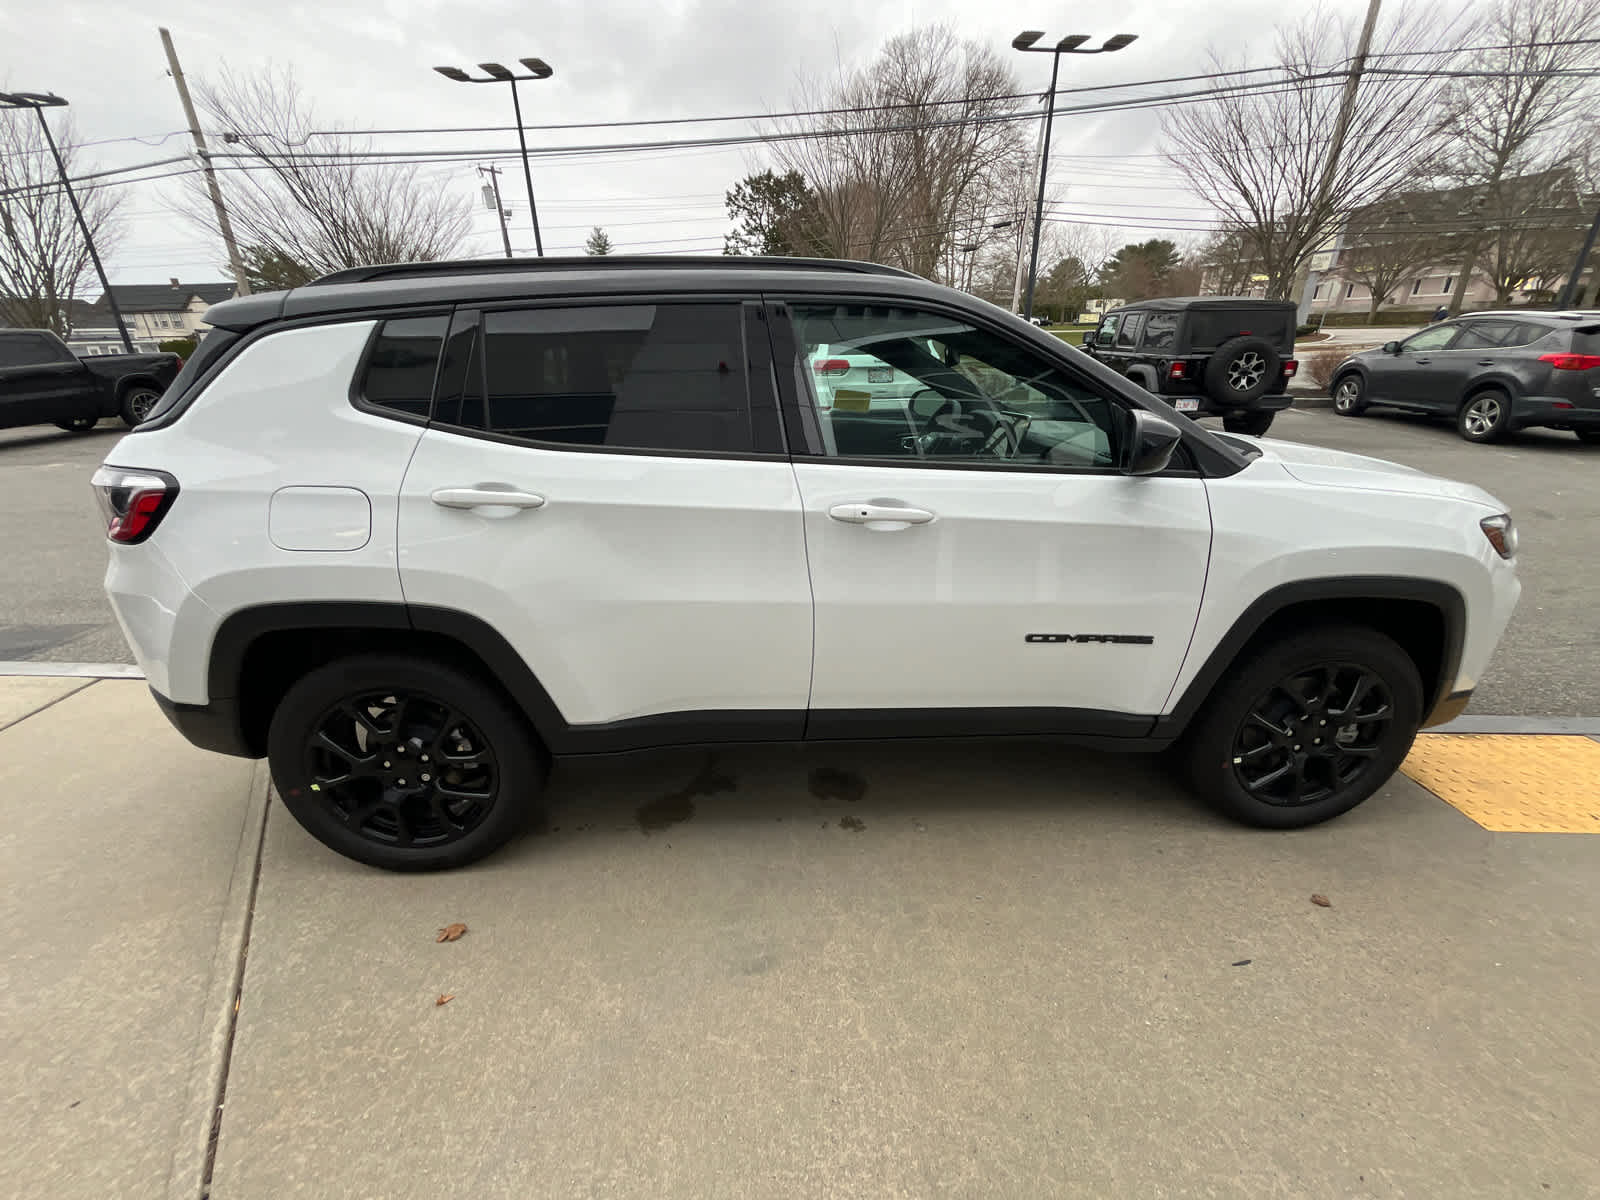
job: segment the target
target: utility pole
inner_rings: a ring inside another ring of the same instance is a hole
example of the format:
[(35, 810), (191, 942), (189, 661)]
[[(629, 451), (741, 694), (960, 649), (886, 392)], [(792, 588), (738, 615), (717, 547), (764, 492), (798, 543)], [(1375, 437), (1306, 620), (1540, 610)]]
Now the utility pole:
[[(1025, 211), (1018, 216), (1019, 224), (1017, 247), (1017, 256), (1011, 309), (1012, 313), (1020, 313), (1025, 256), (1027, 245), (1028, 222)], [(1036, 170), (1043, 151), (1045, 132), (1045, 124), (1041, 119), (1039, 133), (1039, 142), (1033, 162)]]
[(1575, 260), (1567, 281), (1555, 305), (1558, 310), (1570, 307), (1576, 302), (1581, 290), (1580, 278), (1597, 238), (1600, 234), (1600, 210), (1597, 210), (1596, 216), (1590, 227), (1580, 250)]
[[(1353, 120), (1360, 82), (1365, 67), (1382, 0), (1368, 0), (1367, 11), (1342, 94), (1339, 108), (1311, 212), (1313, 220), (1319, 220), (1326, 207), (1337, 173), (1340, 159)], [(1320, 276), (1320, 271), (1309, 271), (1300, 305), (1301, 313), (1296, 319), (1303, 324)]]
[(227, 250), (231, 269), (235, 277), (237, 292), (241, 295), (251, 294), (242, 258), (200, 126), (169, 30), (160, 26), (159, 31), (169, 65), (169, 72), (174, 80), (180, 100), (202, 167), (221, 236)]
[(498, 180), (500, 168), (492, 164), (486, 167), (480, 165), (478, 169), (481, 175), (487, 175), (491, 182), (487, 189), (493, 207), (497, 215), (503, 240), (505, 258), (511, 259), (513, 256), (507, 223), (507, 211), (503, 206)]

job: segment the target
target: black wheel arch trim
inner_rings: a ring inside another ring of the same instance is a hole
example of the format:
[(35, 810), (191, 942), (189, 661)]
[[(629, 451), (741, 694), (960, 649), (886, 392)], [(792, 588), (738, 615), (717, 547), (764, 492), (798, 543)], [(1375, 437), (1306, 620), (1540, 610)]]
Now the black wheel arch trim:
[(1444, 631), (1437, 679), (1424, 679), (1424, 727), (1458, 714), (1464, 701), (1445, 717), (1438, 716), (1450, 705), (1465, 636), (1465, 600), (1451, 584), (1423, 578), (1380, 576), (1341, 576), (1294, 581), (1269, 589), (1246, 608), (1215, 646), (1176, 704), (1155, 723), (1154, 736), (1174, 738), (1181, 734), (1237, 658), (1273, 617), (1301, 603), (1332, 600), (1365, 601), (1397, 600), (1423, 603), (1437, 610)]
[(570, 724), (525, 660), (498, 631), (478, 617), (446, 607), (390, 602), (294, 602), (253, 606), (228, 615), (213, 638), (208, 675), (208, 705), (178, 705), (158, 696), (170, 719), (196, 743), (219, 752), (255, 757), (241, 726), (240, 679), (250, 647), (263, 635), (296, 630), (375, 629), (432, 634), (448, 639), (470, 652), (525, 714), (551, 755), (610, 754), (673, 746), (816, 740), (896, 740), (919, 737), (1054, 737), (1099, 747), (1147, 751), (1161, 749), (1171, 738), (1151, 735), (1156, 716), (1064, 708), (808, 710), (702, 710), (656, 714), (606, 723)]

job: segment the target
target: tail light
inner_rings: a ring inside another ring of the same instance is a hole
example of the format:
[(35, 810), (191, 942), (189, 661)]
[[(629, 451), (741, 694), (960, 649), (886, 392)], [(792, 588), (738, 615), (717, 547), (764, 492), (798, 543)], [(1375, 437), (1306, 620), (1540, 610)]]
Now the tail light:
[(1293, 359), (1283, 361), (1283, 372), (1285, 379), (1291, 378), (1296, 374), (1298, 367), (1298, 361)]
[(1187, 378), (1186, 365), (1183, 361), (1175, 361), (1170, 364), (1168, 372), (1169, 379), (1176, 380), (1181, 380)]
[(820, 376), (845, 376), (851, 368), (848, 360), (835, 358), (831, 359), (820, 359), (813, 362), (813, 372)]
[(1539, 356), (1539, 361), (1550, 364), (1556, 370), (1584, 371), (1600, 367), (1600, 355), (1573, 353), (1552, 353)]
[(160, 471), (101, 466), (90, 480), (107, 524), (107, 538), (117, 544), (138, 544), (149, 537), (172, 506), (179, 491), (175, 477)]

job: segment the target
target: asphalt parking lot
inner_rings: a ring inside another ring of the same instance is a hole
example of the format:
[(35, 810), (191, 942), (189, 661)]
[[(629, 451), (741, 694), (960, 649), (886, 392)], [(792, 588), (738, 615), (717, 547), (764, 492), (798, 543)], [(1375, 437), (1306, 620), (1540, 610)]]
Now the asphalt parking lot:
[[(1525, 589), (1516, 615), (1469, 710), (1478, 714), (1566, 717), (1600, 717), (1600, 649), (1594, 599), (1600, 555), (1600, 449), (1579, 444), (1570, 434), (1529, 430), (1495, 447), (1469, 446), (1444, 422), (1375, 412), (1359, 419), (1338, 418), (1329, 409), (1309, 409), (1280, 416), (1272, 435), (1380, 457), (1481, 485), (1507, 503), (1522, 529), (1521, 576)], [(9, 567), (0, 586), (0, 661), (131, 662), (99, 586), (104, 568), (103, 526), (87, 484), (90, 473), (124, 433), (120, 422), (106, 422), (89, 435), (63, 434), (48, 427), (0, 431), (0, 525)]]

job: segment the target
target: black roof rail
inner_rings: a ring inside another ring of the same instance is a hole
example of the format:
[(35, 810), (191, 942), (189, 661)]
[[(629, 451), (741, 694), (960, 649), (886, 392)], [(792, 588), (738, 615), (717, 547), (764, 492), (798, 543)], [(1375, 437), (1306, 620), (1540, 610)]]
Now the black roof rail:
[(446, 275), (491, 274), (580, 269), (689, 269), (830, 270), (921, 279), (914, 273), (886, 265), (849, 260), (763, 256), (584, 255), (530, 258), (451, 260), (381, 265), (343, 269), (323, 276), (305, 286), (315, 286)]

